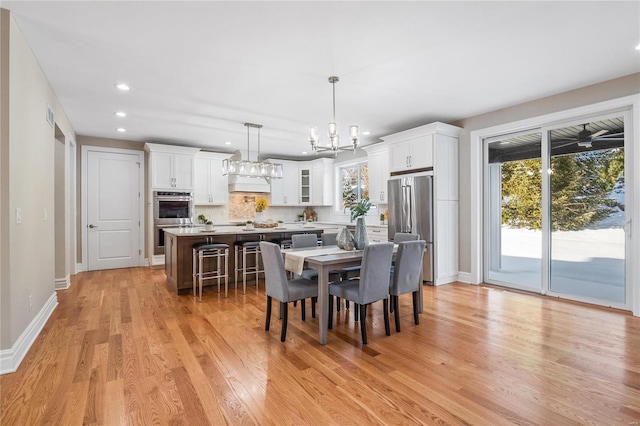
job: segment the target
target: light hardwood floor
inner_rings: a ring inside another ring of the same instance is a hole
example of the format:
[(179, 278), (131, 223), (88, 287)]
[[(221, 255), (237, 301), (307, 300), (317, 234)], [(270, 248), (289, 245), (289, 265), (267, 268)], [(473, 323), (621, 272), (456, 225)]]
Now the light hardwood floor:
[(280, 321), (273, 317), (270, 332), (264, 330), (265, 298), (263, 284), (244, 295), (231, 290), (227, 299), (212, 291), (205, 292), (202, 303), (196, 303), (191, 296), (178, 296), (167, 291), (163, 271), (139, 268), (82, 273), (73, 278), (70, 290), (58, 292), (59, 305), (16, 373), (1, 376), (1, 425), (62, 424), (183, 424), (187, 425), (222, 424), (386, 424), (563, 425), (568, 424), (637, 425), (640, 420), (640, 319), (626, 313), (489, 287), (460, 284), (424, 288), (424, 312), (419, 326), (413, 325), (410, 294), (401, 298), (402, 333), (395, 333), (392, 316), (392, 336), (385, 336), (380, 303), (368, 311), (369, 344), (362, 348), (358, 327), (349, 311), (341, 311), (324, 347), (317, 342), (317, 322), (307, 309), (307, 322), (301, 322), (299, 309), (291, 308), (287, 341), (280, 343)]

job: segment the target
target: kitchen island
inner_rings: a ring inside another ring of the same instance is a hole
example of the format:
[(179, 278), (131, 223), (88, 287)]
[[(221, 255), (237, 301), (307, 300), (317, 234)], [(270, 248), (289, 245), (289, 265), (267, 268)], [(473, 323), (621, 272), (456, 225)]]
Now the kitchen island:
[[(194, 244), (212, 242), (229, 244), (229, 287), (235, 286), (234, 279), (235, 262), (234, 257), (234, 246), (235, 242), (258, 241), (279, 242), (286, 239), (290, 239), (293, 234), (313, 233), (319, 236), (325, 231), (334, 233), (338, 228), (334, 225), (315, 224), (311, 226), (299, 224), (285, 224), (285, 227), (271, 228), (258, 228), (251, 230), (247, 230), (242, 226), (216, 226), (213, 231), (206, 231), (203, 227), (183, 228), (170, 228), (165, 231), (165, 270), (168, 286), (179, 294), (185, 294), (192, 291), (192, 248)], [(208, 285), (217, 285), (217, 281), (211, 280)]]

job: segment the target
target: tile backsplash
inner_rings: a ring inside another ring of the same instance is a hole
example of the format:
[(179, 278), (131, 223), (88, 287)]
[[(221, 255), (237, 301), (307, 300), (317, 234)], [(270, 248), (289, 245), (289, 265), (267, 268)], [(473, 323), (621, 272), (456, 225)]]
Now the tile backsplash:
[[(257, 197), (265, 197), (270, 204), (271, 200), (270, 194), (260, 193), (231, 193), (229, 196), (229, 201), (227, 206), (207, 206), (195, 205), (195, 216), (203, 214), (215, 224), (221, 225), (231, 223), (240, 223), (249, 220), (255, 220), (256, 213), (254, 207), (254, 202)], [(294, 222), (299, 220), (297, 216), (302, 214), (306, 206), (285, 207), (271, 206), (264, 211), (263, 216), (265, 220), (271, 219), (275, 221), (280, 220), (287, 222)], [(341, 212), (337, 213), (329, 206), (324, 206), (320, 207), (309, 207), (316, 212), (318, 221), (331, 222), (349, 222), (349, 214)], [(372, 219), (372, 223), (378, 223), (377, 216), (378, 212), (376, 208), (372, 208), (367, 217)], [(382, 208), (381, 213), (386, 209), (386, 205), (381, 205), (377, 208)]]

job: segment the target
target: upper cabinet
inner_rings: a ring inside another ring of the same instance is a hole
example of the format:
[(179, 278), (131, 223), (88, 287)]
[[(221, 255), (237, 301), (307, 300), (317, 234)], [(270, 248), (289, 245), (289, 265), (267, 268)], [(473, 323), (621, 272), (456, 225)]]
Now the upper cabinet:
[(368, 155), (368, 170), (369, 198), (373, 203), (388, 204), (387, 183), (389, 179), (389, 150), (386, 143), (380, 143), (363, 147)]
[(283, 179), (271, 179), (271, 206), (300, 206), (304, 205), (323, 206), (331, 206), (333, 201), (332, 193), (333, 189), (333, 159), (322, 158), (310, 161), (291, 161), (275, 159), (269, 159), (269, 161), (283, 164)]
[(275, 163), (279, 163), (283, 165), (283, 179), (271, 179), (271, 206), (295, 206), (299, 205), (298, 198), (299, 198), (298, 191), (299, 184), (298, 167), (297, 162), (272, 159), (271, 161)]
[(201, 152), (196, 156), (195, 163), (195, 182), (194, 201), (196, 205), (226, 205), (228, 202), (228, 181), (227, 176), (223, 176), (222, 171), (222, 164), (223, 160), (229, 157), (229, 154), (214, 153), (208, 152)]
[(306, 162), (302, 162), (298, 169), (299, 183), (298, 181), (299, 195), (299, 204), (304, 205), (311, 205), (311, 165)]
[(322, 158), (311, 161), (311, 204), (314, 206), (329, 206), (333, 205), (334, 199), (333, 187), (334, 177), (334, 159), (325, 158)]
[(391, 150), (390, 163), (391, 172), (418, 169), (425, 169), (433, 166), (433, 135), (426, 135), (398, 142), (393, 144), (393, 149)]
[(149, 152), (149, 173), (151, 190), (160, 190), (193, 191), (195, 184), (195, 158), (200, 149), (157, 144), (145, 143), (145, 150)]

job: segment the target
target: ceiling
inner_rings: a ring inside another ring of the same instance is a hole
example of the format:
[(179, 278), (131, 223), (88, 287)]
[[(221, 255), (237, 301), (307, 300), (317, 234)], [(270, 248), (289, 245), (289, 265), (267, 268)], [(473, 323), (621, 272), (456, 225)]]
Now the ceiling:
[[(640, 42), (640, 1), (538, 2), (213, 2), (162, 1), (116, 2), (2, 1), (2, 7), (11, 10), (78, 135), (130, 140), (164, 142), (229, 152), (248, 149), (245, 122), (261, 123), (261, 154), (285, 158), (304, 157), (303, 151), (309, 151), (308, 128), (316, 124), (323, 134), (332, 117), (330, 75), (340, 76), (336, 88), (336, 120), (345, 145), (350, 124), (359, 124), (364, 145), (377, 142), (381, 136), (436, 121), (450, 122), (634, 73), (640, 72), (640, 51), (634, 49)], [(124, 81), (132, 90), (123, 93), (114, 87)], [(126, 111), (127, 118), (115, 117), (115, 111)], [(126, 128), (126, 133), (117, 133), (117, 127)], [(257, 149), (252, 135), (251, 150)]]

